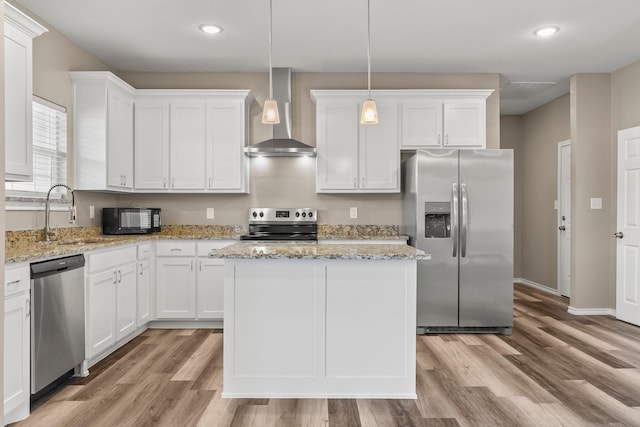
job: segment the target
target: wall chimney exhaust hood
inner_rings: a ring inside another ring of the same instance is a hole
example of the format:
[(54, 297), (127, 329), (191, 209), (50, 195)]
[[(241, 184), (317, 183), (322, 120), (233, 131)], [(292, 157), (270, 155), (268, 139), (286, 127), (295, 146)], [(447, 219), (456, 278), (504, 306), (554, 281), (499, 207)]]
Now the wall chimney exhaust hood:
[(277, 101), (280, 119), (280, 123), (273, 125), (273, 138), (262, 142), (247, 146), (244, 149), (245, 154), (250, 157), (316, 157), (316, 148), (303, 143), (292, 138), (291, 97), (291, 68), (273, 68), (273, 97)]

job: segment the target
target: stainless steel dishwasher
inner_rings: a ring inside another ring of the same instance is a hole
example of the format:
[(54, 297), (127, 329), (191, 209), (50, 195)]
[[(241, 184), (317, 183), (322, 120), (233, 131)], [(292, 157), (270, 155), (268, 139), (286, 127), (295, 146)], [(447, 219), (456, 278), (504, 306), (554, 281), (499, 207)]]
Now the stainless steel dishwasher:
[(74, 368), (83, 362), (85, 353), (84, 282), (84, 270), (85, 260), (83, 255), (75, 255), (31, 264), (31, 395), (42, 395), (49, 391), (49, 385), (54, 385), (63, 378), (68, 378)]

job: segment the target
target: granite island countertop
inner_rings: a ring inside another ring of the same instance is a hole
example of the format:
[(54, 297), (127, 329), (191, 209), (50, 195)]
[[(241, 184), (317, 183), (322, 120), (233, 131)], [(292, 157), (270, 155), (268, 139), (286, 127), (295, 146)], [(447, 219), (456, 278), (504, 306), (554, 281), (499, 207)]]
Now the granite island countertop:
[(430, 259), (430, 255), (416, 248), (406, 245), (372, 244), (334, 244), (287, 242), (273, 243), (269, 242), (259, 243), (236, 243), (227, 247), (212, 251), (209, 256), (213, 258), (228, 259), (322, 259), (345, 260), (426, 260)]

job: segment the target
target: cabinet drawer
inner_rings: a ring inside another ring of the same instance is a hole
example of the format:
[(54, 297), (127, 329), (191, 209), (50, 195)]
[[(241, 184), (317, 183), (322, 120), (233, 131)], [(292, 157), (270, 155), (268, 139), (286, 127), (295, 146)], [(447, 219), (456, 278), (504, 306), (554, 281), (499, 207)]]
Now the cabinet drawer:
[(175, 257), (176, 256), (196, 256), (196, 244), (193, 242), (177, 242), (161, 242), (157, 244), (156, 249), (156, 254), (158, 257), (169, 256)]
[(234, 240), (218, 240), (220, 241), (215, 241), (197, 242), (197, 255), (200, 257), (206, 257), (212, 250), (216, 249), (220, 249), (232, 245), (238, 242)]
[(17, 267), (5, 270), (5, 297), (8, 297), (12, 295), (30, 290), (30, 271), (28, 263)]
[(142, 260), (149, 259), (151, 256), (151, 246), (150, 242), (145, 244), (139, 244), (137, 247), (137, 256), (138, 260)]
[(133, 246), (128, 247), (105, 251), (104, 252), (92, 253), (88, 255), (89, 272), (91, 273), (115, 267), (124, 264), (136, 261), (136, 247)]

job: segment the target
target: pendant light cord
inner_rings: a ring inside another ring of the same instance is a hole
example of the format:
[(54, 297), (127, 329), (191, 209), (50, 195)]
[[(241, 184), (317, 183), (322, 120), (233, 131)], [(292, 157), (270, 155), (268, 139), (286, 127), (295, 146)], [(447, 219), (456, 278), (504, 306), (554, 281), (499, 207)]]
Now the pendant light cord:
[(270, 0), (269, 3), (269, 82), (270, 94), (269, 99), (273, 99), (273, 93), (272, 70), (272, 0)]
[(371, 40), (370, 33), (370, 0), (367, 0), (367, 38), (368, 44), (367, 49), (368, 71), (368, 99), (371, 99), (371, 58), (370, 47), (371, 43), (370, 38)]

